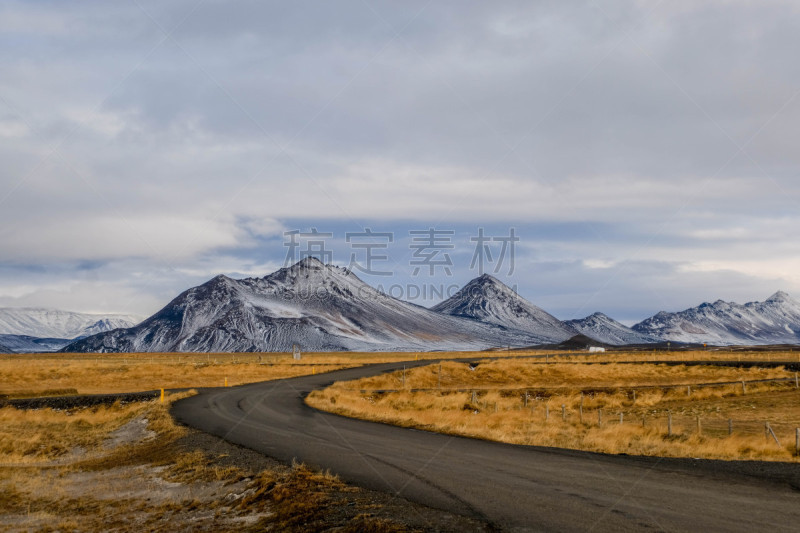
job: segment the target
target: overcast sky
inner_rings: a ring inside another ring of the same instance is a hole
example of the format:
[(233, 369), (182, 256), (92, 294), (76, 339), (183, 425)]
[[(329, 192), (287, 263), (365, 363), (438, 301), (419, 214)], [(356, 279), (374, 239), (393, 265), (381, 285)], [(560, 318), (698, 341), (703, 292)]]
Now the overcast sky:
[[(0, 14), (0, 305), (53, 307), (80, 311), (152, 314), (180, 292), (221, 272), (235, 277), (262, 276), (282, 266), (287, 258), (284, 231), (329, 231), (333, 263), (347, 266), (353, 249), (346, 232), (392, 232), (383, 266), (393, 277), (363, 276), (371, 284), (459, 285), (476, 275), (471, 263), (479, 228), (492, 237), (518, 235), (513, 272), (504, 265), (495, 275), (562, 320), (601, 310), (629, 324), (662, 310), (677, 311), (708, 300), (761, 301), (780, 288), (800, 297), (800, 60), (800, 4), (791, 1), (469, 2), (195, 2), (1, 2)], [(414, 276), (412, 230), (451, 230), (451, 276), (440, 268)]]

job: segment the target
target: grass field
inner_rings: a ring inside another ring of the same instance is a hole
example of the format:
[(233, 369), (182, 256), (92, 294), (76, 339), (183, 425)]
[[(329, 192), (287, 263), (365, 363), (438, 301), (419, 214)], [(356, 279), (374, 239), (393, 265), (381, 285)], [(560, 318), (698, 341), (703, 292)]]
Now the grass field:
[[(550, 351), (547, 358), (547, 362), (681, 362), (710, 361), (743, 362), (773, 362), (800, 363), (800, 349), (785, 349), (781, 350), (763, 349), (753, 349), (740, 347), (735, 349), (717, 348), (710, 348), (698, 350), (652, 350), (644, 349), (590, 353), (584, 350), (580, 351)], [(499, 351), (495, 353), (513, 357), (524, 358), (528, 357), (532, 354), (525, 351), (513, 351)], [(535, 356), (546, 352), (534, 352)]]
[(419, 359), (500, 357), (538, 363), (548, 353), (547, 362), (603, 362), (727, 360), (758, 361), (800, 361), (800, 352), (769, 352), (671, 351), (644, 351), (588, 355), (584, 352), (551, 352), (532, 350), (499, 351), (482, 352), (421, 352), (354, 353), (348, 352), (304, 353), (300, 361), (294, 361), (289, 353), (164, 354), (154, 353), (128, 354), (40, 354), (0, 355), (0, 396), (21, 397), (48, 395), (113, 393), (215, 386), (234, 385), (303, 375), (365, 364)]
[[(482, 362), (473, 368), (463, 363), (447, 362), (335, 385), (325, 390), (312, 393), (307, 400), (310, 405), (330, 412), (405, 426), (512, 443), (562, 447), (602, 452), (665, 456), (684, 456), (728, 459), (795, 460), (795, 428), (800, 427), (800, 391), (796, 388), (795, 373), (781, 367), (769, 368), (611, 363), (599, 364), (552, 362), (518, 358)], [(765, 428), (768, 422), (775, 437)], [(789, 354), (770, 354), (782, 358)], [(733, 432), (729, 436), (729, 419)], [(728, 353), (728, 360), (737, 356)]]
[(371, 363), (388, 362), (418, 358), (432, 358), (433, 354), (385, 353), (332, 353), (305, 353), (299, 361), (292, 360), (292, 354), (149, 354), (44, 354), (0, 355), (0, 397), (4, 395), (11, 398), (50, 395), (116, 393), (166, 389), (182, 389), (234, 385), (310, 374)]

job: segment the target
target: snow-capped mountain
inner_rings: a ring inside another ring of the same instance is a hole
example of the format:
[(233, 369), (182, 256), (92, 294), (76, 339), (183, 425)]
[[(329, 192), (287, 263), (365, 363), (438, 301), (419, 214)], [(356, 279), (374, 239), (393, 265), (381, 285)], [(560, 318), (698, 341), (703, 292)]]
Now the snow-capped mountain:
[(605, 344), (615, 345), (638, 344), (656, 343), (662, 340), (654, 336), (641, 333), (634, 330), (600, 312), (595, 313), (582, 319), (569, 320), (564, 322), (584, 335)]
[(0, 344), (1, 344), (17, 353), (35, 353), (56, 352), (74, 341), (76, 339), (41, 338), (23, 335), (10, 335), (0, 334)]
[(138, 323), (142, 319), (131, 315), (99, 315), (40, 308), (0, 308), (0, 334), (19, 335), (41, 338), (73, 339), (98, 333), (121, 327), (130, 327)]
[(795, 344), (800, 342), (800, 303), (784, 292), (779, 291), (763, 302), (752, 302), (742, 305), (732, 302), (717, 301), (713, 303), (704, 303), (699, 306), (675, 313), (660, 312), (654, 316), (634, 325), (632, 329), (640, 333), (657, 336), (661, 339), (680, 342), (705, 343), (721, 345), (744, 344)]
[(493, 324), (506, 328), (520, 330), (541, 338), (543, 344), (563, 341), (577, 334), (576, 330), (520, 296), (509, 287), (490, 275), (484, 274), (468, 283), (453, 296), (431, 308), (433, 311), (453, 316), (462, 317)]
[(265, 277), (236, 280), (220, 275), (204, 284), (185, 291), (160, 311), (135, 327), (98, 334), (73, 343), (62, 350), (66, 352), (241, 351), (289, 351), (295, 343), (303, 350), (355, 350), (366, 351), (460, 349), (471, 350), (504, 345), (523, 346), (542, 342), (538, 335), (508, 329), (470, 319), (439, 313), (383, 294), (362, 281), (349, 270), (322, 263), (314, 258), (308, 258)]

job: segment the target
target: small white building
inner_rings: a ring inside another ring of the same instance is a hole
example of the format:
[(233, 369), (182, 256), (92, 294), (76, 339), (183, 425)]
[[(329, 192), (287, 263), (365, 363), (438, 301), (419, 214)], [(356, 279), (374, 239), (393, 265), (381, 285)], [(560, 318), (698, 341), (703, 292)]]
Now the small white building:
[(607, 350), (603, 347), (600, 347), (590, 346), (588, 350), (591, 353), (595, 353), (604, 352)]

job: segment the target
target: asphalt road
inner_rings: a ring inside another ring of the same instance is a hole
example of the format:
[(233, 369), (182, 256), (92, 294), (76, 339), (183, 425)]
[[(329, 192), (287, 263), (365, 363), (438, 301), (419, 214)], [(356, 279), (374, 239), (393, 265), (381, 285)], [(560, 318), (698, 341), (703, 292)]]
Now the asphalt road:
[(684, 531), (800, 531), (800, 465), (686, 460), (614, 456), (549, 448), (517, 446), (394, 427), (327, 414), (306, 406), (302, 400), (309, 392), (338, 380), (354, 379), (402, 367), (395, 363), (230, 388), (205, 390), (174, 405), (173, 414), (178, 421), (286, 462), (294, 459), (338, 474), (345, 481), (398, 495), (423, 504), (480, 519), (503, 531), (635, 531), (645, 530)]

